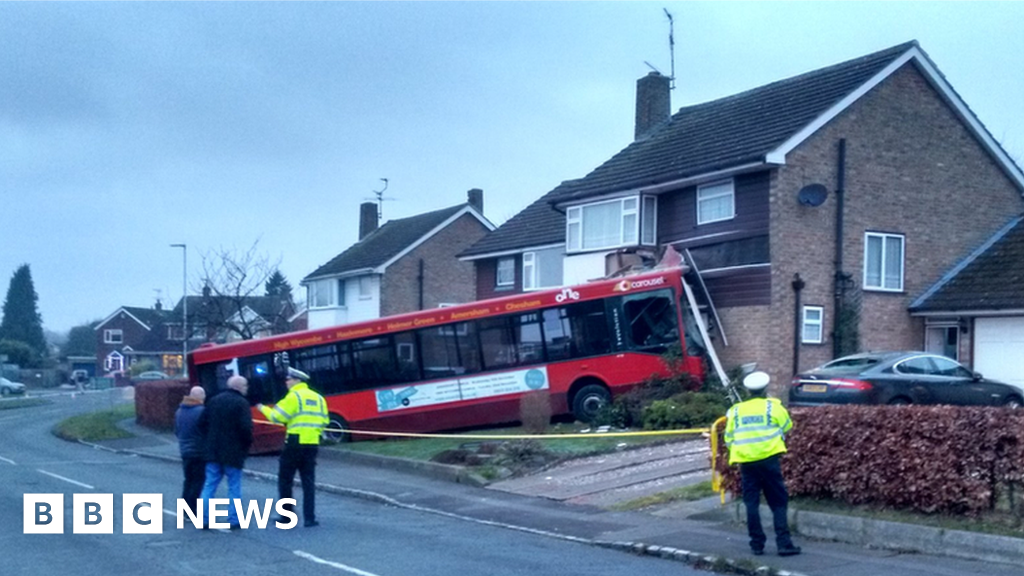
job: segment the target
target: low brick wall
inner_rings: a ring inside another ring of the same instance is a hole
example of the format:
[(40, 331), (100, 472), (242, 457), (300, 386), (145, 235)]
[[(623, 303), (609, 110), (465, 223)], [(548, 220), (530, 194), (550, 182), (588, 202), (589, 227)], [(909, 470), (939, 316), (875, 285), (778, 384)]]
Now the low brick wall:
[(173, 430), (175, 413), (183, 398), (188, 394), (190, 387), (188, 381), (178, 380), (143, 381), (135, 385), (135, 395), (136, 422), (140, 425), (157, 430)]

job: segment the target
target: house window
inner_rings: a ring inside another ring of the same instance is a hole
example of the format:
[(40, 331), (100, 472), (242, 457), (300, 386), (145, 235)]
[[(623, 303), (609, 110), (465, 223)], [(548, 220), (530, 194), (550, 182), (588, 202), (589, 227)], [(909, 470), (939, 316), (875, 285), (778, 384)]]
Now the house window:
[(655, 212), (656, 200), (652, 197), (643, 197), (643, 210), (640, 209), (642, 198), (635, 196), (567, 208), (567, 233), (566, 246), (569, 251), (594, 250), (637, 245), (641, 227), (644, 231), (644, 243), (655, 244)]
[(865, 235), (864, 289), (887, 291), (903, 291), (904, 253), (904, 239), (902, 235), (876, 233), (869, 233)]
[(657, 201), (655, 197), (646, 195), (643, 199), (641, 243), (647, 245), (652, 245), (656, 244), (656, 229)]
[(168, 337), (167, 335), (168, 340), (175, 341), (182, 341), (184, 338), (184, 328), (180, 325), (168, 325), (167, 327)]
[(823, 307), (813, 306), (804, 306), (803, 311), (802, 334), (801, 342), (807, 344), (821, 344), (823, 341)]
[(731, 219), (735, 217), (735, 202), (734, 183), (731, 179), (726, 181), (699, 186), (697, 192), (697, 224), (699, 225)]
[(954, 360), (959, 360), (959, 343), (960, 331), (959, 324), (950, 324), (948, 325), (932, 325), (926, 326), (926, 341), (925, 350), (930, 353), (942, 355), (950, 358)]
[(564, 251), (558, 247), (523, 253), (523, 290), (527, 291), (557, 287), (562, 285)]
[(515, 279), (515, 261), (514, 257), (498, 258), (496, 273), (496, 287), (509, 287), (514, 285)]
[(308, 307), (312, 309), (317, 308), (325, 308), (333, 305), (333, 298), (332, 289), (335, 284), (333, 279), (315, 281), (309, 285), (307, 289), (308, 299)]
[(336, 302), (338, 306), (345, 306), (346, 300), (346, 281), (343, 279), (338, 279), (336, 289), (337, 287), (337, 293)]
[(109, 344), (119, 344), (123, 342), (123, 331), (120, 329), (105, 329), (104, 332), (104, 343)]
[(359, 299), (368, 299), (372, 298), (373, 294), (372, 289), (372, 277), (367, 275), (359, 277)]

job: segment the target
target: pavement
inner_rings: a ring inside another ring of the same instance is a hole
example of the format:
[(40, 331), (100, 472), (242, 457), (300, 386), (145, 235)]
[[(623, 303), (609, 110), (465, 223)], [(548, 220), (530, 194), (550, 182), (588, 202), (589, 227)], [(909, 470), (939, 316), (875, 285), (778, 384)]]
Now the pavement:
[[(754, 574), (854, 576), (1019, 575), (1024, 557), (1024, 539), (979, 534), (795, 510), (791, 510), (791, 526), (804, 554), (790, 557), (776, 557), (771, 535), (765, 557), (750, 555), (741, 507), (737, 502), (721, 503), (717, 497), (695, 502), (670, 504), (634, 513), (609, 510), (612, 504), (707, 478), (705, 450), (698, 441), (674, 443), (570, 461), (528, 476), (487, 483), (467, 468), (359, 453), (332, 447), (322, 448), (317, 471), (318, 490), (470, 521), (639, 554), (656, 556), (719, 572)], [(177, 442), (172, 433), (152, 431), (127, 420), (120, 425), (135, 436), (94, 446), (130, 455), (179, 462)], [(276, 482), (277, 456), (255, 456), (246, 461), (247, 476)], [(770, 513), (763, 508), (763, 520), (770, 533)], [(333, 519), (320, 519), (328, 529)]]

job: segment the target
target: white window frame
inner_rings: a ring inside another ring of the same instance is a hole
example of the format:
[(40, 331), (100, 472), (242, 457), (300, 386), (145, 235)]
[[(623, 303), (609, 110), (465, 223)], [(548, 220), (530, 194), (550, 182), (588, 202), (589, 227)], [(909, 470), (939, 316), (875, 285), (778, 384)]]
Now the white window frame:
[(334, 306), (343, 307), (346, 305), (346, 280), (342, 278), (338, 278), (333, 289), (337, 291), (331, 301)]
[[(497, 260), (495, 272), (495, 286), (501, 288), (514, 286), (515, 282), (515, 257), (502, 257)], [(503, 279), (503, 264), (506, 266), (505, 273)]]
[[(114, 351), (107, 355), (104, 359), (104, 366), (107, 372), (124, 370), (124, 356), (118, 352)], [(117, 364), (116, 369), (114, 366), (115, 359)]]
[[(655, 197), (636, 195), (595, 202), (566, 208), (566, 253), (592, 251), (639, 245), (655, 245), (657, 236), (657, 203)], [(618, 204), (619, 234), (617, 241), (606, 245), (585, 245), (585, 209), (609, 204)], [(644, 222), (650, 222), (650, 238), (645, 235)], [(654, 201), (649, 204), (652, 208), (650, 215), (644, 208), (650, 199)], [(632, 226), (626, 226), (626, 220), (632, 218), (633, 222)]]
[(104, 343), (109, 344), (122, 344), (124, 340), (123, 339), (123, 329), (104, 329)]
[(536, 256), (535, 252), (524, 252), (522, 255), (522, 285), (523, 291), (533, 290), (537, 289), (537, 275)]
[[(803, 306), (802, 311), (801, 334), (801, 343), (806, 344), (822, 344), (824, 341), (824, 308), (820, 306)], [(818, 335), (816, 339), (808, 339), (807, 334), (807, 329), (816, 326)], [(817, 320), (811, 319), (809, 313), (817, 312)]]
[[(736, 214), (735, 189), (735, 183), (733, 179), (729, 179), (705, 184), (698, 186), (696, 196), (696, 211), (697, 225), (702, 225), (734, 219)], [(702, 218), (702, 205), (710, 201), (719, 199), (727, 196), (730, 201), (730, 210), (728, 216), (716, 218)], [(728, 187), (719, 190), (715, 189), (724, 186)]]
[[(864, 240), (863, 289), (869, 291), (892, 292), (896, 293), (903, 292), (905, 275), (906, 247), (905, 235), (901, 234), (873, 232), (865, 232)], [(888, 242), (898, 240), (900, 245), (899, 285), (894, 288), (885, 286), (886, 281), (885, 276), (887, 248)], [(868, 246), (871, 238), (880, 238), (882, 243), (881, 259), (878, 263), (878, 272), (879, 284), (875, 285), (869, 283), (870, 252)]]
[[(338, 298), (336, 291), (339, 287), (339, 283), (337, 279), (331, 278), (326, 279), (315, 280), (307, 286), (307, 305), (310, 310), (331, 308), (337, 306)], [(326, 302), (317, 303), (317, 294), (321, 285), (327, 288)]]

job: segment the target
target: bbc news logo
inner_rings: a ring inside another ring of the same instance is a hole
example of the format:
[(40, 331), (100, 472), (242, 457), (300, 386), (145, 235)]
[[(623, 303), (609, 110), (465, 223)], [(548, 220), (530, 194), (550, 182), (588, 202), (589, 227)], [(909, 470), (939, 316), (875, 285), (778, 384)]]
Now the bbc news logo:
[[(272, 511), (285, 520), (273, 522), (274, 528), (289, 529), (297, 526), (297, 515), (285, 506), (295, 506), (296, 500), (291, 498), (278, 500), (264, 499), (262, 509), (257, 501), (249, 501), (246, 507), (239, 499), (215, 498), (209, 500), (210, 515), (209, 522), (204, 522), (205, 505), (194, 512), (184, 499), (178, 498), (176, 502), (176, 528), (182, 530), (187, 522), (200, 529), (207, 523), (210, 528), (229, 529), (228, 516), (229, 506), (233, 506), (241, 528), (247, 529), (253, 524), (259, 529), (265, 529), (269, 526)], [(114, 534), (114, 494), (73, 494), (71, 516), (73, 534)], [(123, 494), (121, 502), (121, 531), (125, 534), (163, 534), (164, 512), (162, 494)], [(24, 494), (24, 534), (64, 534), (64, 494), (53, 494)]]

